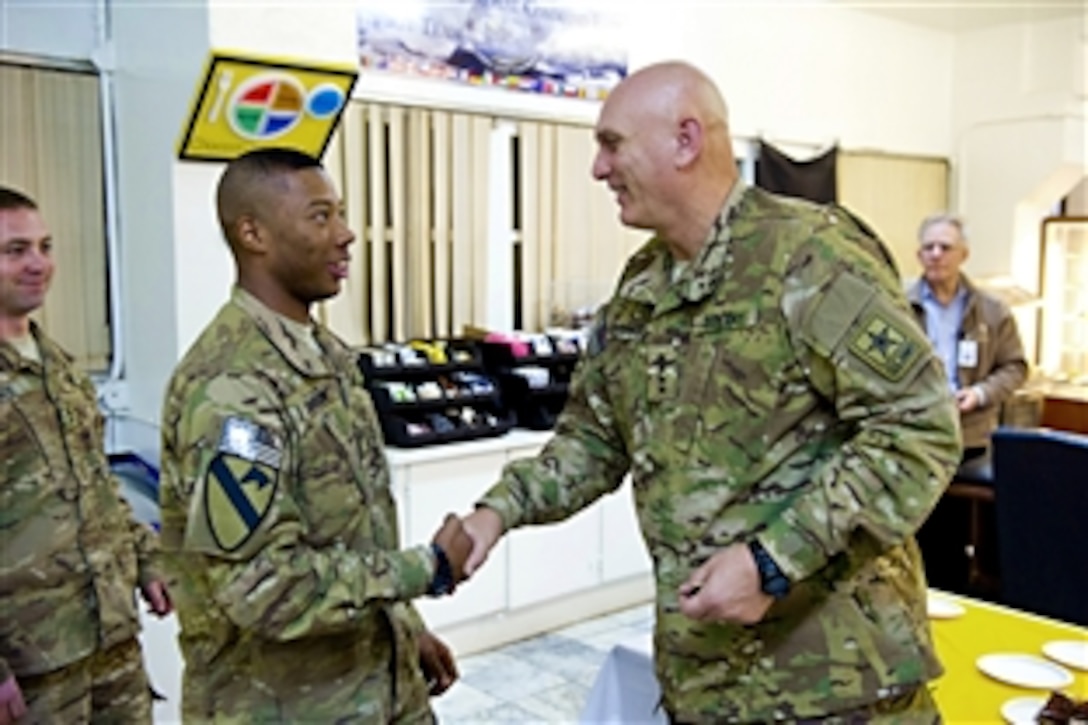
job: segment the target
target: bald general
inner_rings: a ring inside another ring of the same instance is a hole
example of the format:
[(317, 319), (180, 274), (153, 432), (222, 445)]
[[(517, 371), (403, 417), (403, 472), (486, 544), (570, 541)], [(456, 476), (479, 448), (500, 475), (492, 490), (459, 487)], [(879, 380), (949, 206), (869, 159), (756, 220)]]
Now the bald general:
[(617, 194), (621, 221), (629, 227), (653, 230), (678, 258), (689, 259), (699, 250), (738, 176), (729, 133), (726, 103), (713, 81), (702, 71), (682, 61), (668, 61), (644, 67), (621, 82), (604, 102), (595, 129), (598, 146), (591, 173)]
[(241, 218), (248, 216), (260, 218), (262, 209), (268, 209), (269, 196), (287, 189), (286, 173), (312, 168), (322, 169), (320, 162), (312, 156), (294, 149), (273, 147), (253, 150), (238, 157), (229, 163), (218, 184), (216, 197), (219, 222), (224, 235), (233, 250), (238, 248), (238, 223)]
[(715, 84), (703, 71), (688, 63), (680, 61), (667, 61), (648, 66), (632, 74), (615, 90), (619, 93), (625, 93), (656, 97), (666, 111), (674, 118), (693, 116), (708, 125), (717, 123), (727, 125), (727, 109), (724, 99)]
[(624, 102), (643, 106), (642, 112), (647, 115), (655, 115), (672, 124), (677, 124), (689, 119), (699, 123), (708, 139), (726, 143), (730, 150), (727, 106), (715, 83), (701, 70), (690, 64), (680, 61), (667, 61), (648, 66), (631, 75), (614, 90), (607, 102)]

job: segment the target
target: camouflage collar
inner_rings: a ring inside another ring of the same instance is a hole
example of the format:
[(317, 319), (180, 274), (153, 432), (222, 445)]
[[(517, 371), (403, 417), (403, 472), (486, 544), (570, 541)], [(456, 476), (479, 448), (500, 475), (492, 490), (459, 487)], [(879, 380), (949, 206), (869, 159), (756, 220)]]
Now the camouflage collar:
[(654, 306), (662, 312), (679, 306), (685, 302), (696, 302), (709, 296), (718, 286), (727, 268), (730, 259), (729, 248), (730, 233), (729, 222), (735, 210), (739, 207), (749, 188), (743, 179), (737, 178), (701, 249), (674, 284), (670, 280), (671, 258), (666, 245), (655, 237), (643, 252), (650, 257), (643, 268), (624, 282), (618, 292), (619, 297)]
[[(309, 341), (300, 336), (294, 327), (285, 323), (282, 317), (249, 292), (236, 286), (232, 289), (231, 302), (239, 307), (250, 317), (265, 336), (292, 367), (302, 374), (311, 377), (331, 374), (332, 370), (322, 354), (313, 349)], [(315, 325), (315, 338), (322, 349), (329, 349), (322, 342), (320, 326)]]
[(41, 359), (41, 363), (22, 357), (13, 345), (0, 340), (0, 367), (9, 370), (18, 370), (23, 369), (38, 370), (57, 360), (69, 364), (74, 363), (74, 358), (48, 337), (36, 322), (30, 321), (30, 332), (37, 342)]

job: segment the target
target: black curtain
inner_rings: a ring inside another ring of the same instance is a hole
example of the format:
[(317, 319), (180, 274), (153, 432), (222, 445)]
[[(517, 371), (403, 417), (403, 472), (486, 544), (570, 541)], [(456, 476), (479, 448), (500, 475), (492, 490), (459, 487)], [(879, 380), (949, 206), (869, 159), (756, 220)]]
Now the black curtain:
[(759, 157), (756, 164), (756, 185), (772, 192), (805, 199), (819, 203), (831, 203), (837, 201), (837, 161), (838, 149), (837, 144), (820, 156), (804, 161), (795, 160), (766, 142), (760, 141)]

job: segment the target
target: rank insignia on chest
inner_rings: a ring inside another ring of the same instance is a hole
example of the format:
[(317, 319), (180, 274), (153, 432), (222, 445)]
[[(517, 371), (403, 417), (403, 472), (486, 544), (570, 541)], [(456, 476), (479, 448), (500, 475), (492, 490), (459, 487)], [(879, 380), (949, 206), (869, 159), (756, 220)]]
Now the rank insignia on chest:
[(849, 349), (859, 358), (884, 378), (894, 382), (902, 379), (922, 355), (925, 349), (916, 335), (903, 328), (902, 324), (891, 320), (876, 311), (866, 316), (857, 327), (857, 331), (849, 344)]
[(225, 551), (234, 551), (249, 539), (270, 510), (278, 483), (282, 454), (277, 438), (272, 432), (248, 420), (232, 417), (225, 420), (219, 442), (219, 450), (209, 463), (204, 476), (204, 506), (210, 531), (217, 545)]

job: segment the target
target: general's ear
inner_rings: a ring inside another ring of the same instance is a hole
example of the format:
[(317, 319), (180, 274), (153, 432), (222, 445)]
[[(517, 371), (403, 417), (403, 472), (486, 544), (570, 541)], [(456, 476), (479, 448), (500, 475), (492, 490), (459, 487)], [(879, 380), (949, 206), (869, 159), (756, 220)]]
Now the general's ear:
[(697, 119), (688, 117), (680, 122), (677, 135), (677, 142), (676, 159), (678, 167), (685, 167), (694, 162), (701, 152), (704, 144), (704, 130), (701, 123)]

